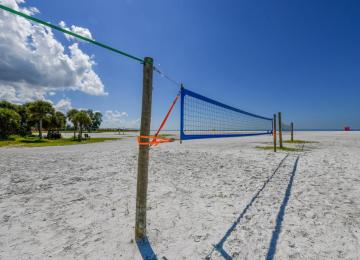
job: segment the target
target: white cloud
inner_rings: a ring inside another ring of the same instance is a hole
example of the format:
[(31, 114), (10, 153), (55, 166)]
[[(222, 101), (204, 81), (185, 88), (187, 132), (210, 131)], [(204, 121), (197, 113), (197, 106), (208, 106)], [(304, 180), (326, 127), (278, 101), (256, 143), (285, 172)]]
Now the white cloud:
[[(61, 27), (65, 29), (80, 35), (93, 40), (92, 34), (91, 34), (90, 30), (86, 28), (73, 25), (70, 28), (65, 25), (67, 24), (63, 21), (62, 21), (59, 23), (60, 27)], [(78, 39), (70, 35), (66, 34), (63, 35), (69, 40), (75, 40)]]
[[(31, 23), (27, 20), (2, 10), (0, 10), (0, 98), (15, 102), (24, 102), (36, 99), (44, 99), (45, 94), (53, 95), (55, 92), (68, 90), (79, 91), (92, 95), (106, 95), (103, 83), (100, 78), (93, 69), (95, 65), (93, 58), (83, 52), (79, 47), (79, 43), (74, 43), (67, 48), (63, 46), (60, 42), (56, 40), (51, 29)], [(1, 3), (14, 9), (32, 15), (39, 11), (35, 8), (27, 8), (19, 6), (24, 0), (2, 0)], [(82, 31), (91, 35), (88, 29), (74, 26), (74, 30), (78, 32)]]
[(60, 100), (59, 101), (55, 106), (56, 110), (58, 110), (62, 112), (66, 112), (72, 108), (71, 101), (69, 98), (65, 98)]
[(0, 98), (1, 100), (5, 100), (16, 101), (17, 97), (16, 96), (16, 90), (12, 86), (6, 85), (0, 85)]
[(123, 128), (121, 127), (130, 128), (139, 128), (140, 120), (140, 119), (129, 120), (128, 117), (129, 117), (127, 113), (125, 112), (120, 112), (116, 110), (115, 111), (109, 110), (108, 109), (105, 113), (104, 118), (102, 123), (102, 127), (107, 128)]

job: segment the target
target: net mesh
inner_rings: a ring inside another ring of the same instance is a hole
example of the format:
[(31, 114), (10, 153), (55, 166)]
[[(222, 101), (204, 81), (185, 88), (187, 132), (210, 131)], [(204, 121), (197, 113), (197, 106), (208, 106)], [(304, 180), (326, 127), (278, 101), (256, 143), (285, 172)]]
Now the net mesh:
[(181, 98), (181, 139), (190, 139), (209, 138), (220, 137), (243, 136), (252, 135), (267, 134), (272, 132), (272, 119), (260, 116), (231, 107), (193, 92), (186, 89), (182, 89)]
[(291, 131), (291, 126), (292, 125), (283, 123), (281, 124), (282, 130), (283, 131), (287, 132)]

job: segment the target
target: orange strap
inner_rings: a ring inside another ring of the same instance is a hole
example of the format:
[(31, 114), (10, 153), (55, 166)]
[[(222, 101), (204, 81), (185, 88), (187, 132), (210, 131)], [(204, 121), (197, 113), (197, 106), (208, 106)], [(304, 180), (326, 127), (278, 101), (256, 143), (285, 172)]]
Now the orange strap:
[(179, 92), (173, 102), (170, 108), (161, 124), (155, 135), (156, 136), (158, 136), (159, 133), (165, 124), (168, 118), (176, 103), (179, 97), (181, 92)]
[[(139, 145), (148, 145), (153, 146), (151, 145), (158, 146), (156, 145), (163, 143), (172, 142), (175, 140), (171, 138), (158, 137), (158, 135), (162, 129), (166, 122), (178, 99), (180, 95), (181, 92), (179, 92), (175, 98), (170, 108), (162, 122), (159, 128), (154, 136), (139, 136), (137, 137), (137, 141)], [(141, 139), (147, 139), (150, 141), (145, 142), (141, 141)]]
[[(161, 143), (173, 142), (174, 140), (175, 139), (161, 137), (155, 136), (138, 136), (137, 139), (138, 144), (141, 145), (148, 145), (152, 146), (152, 145), (156, 146)], [(142, 139), (146, 139), (150, 140), (146, 142), (140, 140)]]

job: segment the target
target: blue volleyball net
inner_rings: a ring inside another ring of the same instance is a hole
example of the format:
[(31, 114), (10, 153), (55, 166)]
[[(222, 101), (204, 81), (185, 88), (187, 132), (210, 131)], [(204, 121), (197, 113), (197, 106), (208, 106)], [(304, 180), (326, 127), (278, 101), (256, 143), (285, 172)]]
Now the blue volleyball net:
[(247, 136), (268, 134), (272, 134), (272, 118), (269, 118), (253, 114), (224, 104), (191, 91), (183, 88), (181, 90), (181, 110), (180, 139), (183, 140), (195, 139), (214, 138), (230, 137)]

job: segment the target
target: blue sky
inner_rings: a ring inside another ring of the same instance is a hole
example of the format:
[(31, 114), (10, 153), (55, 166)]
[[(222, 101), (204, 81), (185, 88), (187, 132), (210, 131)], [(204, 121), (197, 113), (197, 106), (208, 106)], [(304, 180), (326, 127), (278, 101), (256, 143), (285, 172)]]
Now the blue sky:
[[(34, 6), (41, 12), (34, 16), (55, 23), (63, 21), (67, 24), (88, 28), (95, 39), (140, 57), (151, 56), (164, 72), (179, 81), (191, 90), (233, 106), (269, 117), (275, 112), (282, 111), (286, 121), (294, 121), (297, 128), (342, 128), (345, 124), (360, 129), (360, 2), (355, 0), (339, 1), (267, 1), (263, 0), (255, 1), (156, 0), (150, 1), (143, 0), (41, 1), (29, 0), (22, 6)], [(95, 69), (109, 95), (101, 96), (91, 95), (78, 91), (59, 91), (50, 98), (54, 103), (66, 97), (70, 99), (73, 107), (85, 108), (89, 107), (104, 113), (108, 110), (126, 112), (130, 121), (139, 118), (141, 103), (142, 66), (137, 62), (92, 45), (80, 42), (79, 47), (89, 55), (94, 55)], [(153, 100), (153, 128), (159, 125), (178, 90), (176, 86), (155, 74)], [(179, 120), (178, 106), (170, 120), (168, 128), (178, 128)], [(63, 35), (55, 32), (55, 37), (65, 46), (70, 44)]]

